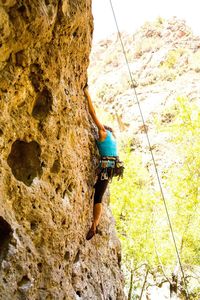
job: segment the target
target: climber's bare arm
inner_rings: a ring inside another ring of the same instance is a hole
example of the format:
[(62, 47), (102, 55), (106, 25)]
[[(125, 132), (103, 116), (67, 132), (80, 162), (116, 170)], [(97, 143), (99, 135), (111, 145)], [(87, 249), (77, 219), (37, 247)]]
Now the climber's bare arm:
[(86, 88), (85, 86), (84, 91), (85, 95), (87, 99), (88, 103), (89, 112), (93, 120), (97, 127), (98, 127), (100, 140), (101, 140), (105, 139), (107, 134), (106, 130), (97, 117), (95, 110), (92, 103), (91, 98), (89, 94), (87, 86)]
[(106, 131), (105, 130), (105, 128), (104, 127), (98, 119), (94, 108), (92, 103), (91, 98), (88, 91), (88, 90), (87, 86), (84, 90), (88, 103), (89, 112), (94, 122), (98, 128), (100, 130)]

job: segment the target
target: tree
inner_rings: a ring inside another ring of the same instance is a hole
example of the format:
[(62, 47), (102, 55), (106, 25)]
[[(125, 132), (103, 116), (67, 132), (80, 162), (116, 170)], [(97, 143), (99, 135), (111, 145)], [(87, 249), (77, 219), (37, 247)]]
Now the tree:
[[(162, 280), (168, 280), (172, 287), (174, 283), (173, 276), (178, 276), (176, 289), (179, 294), (185, 294), (183, 282), (180, 272), (175, 273), (177, 266), (177, 259), (164, 207), (159, 195), (153, 188), (150, 175), (147, 169), (143, 166), (141, 155), (137, 155), (127, 147), (124, 154), (125, 168), (126, 166), (124, 180), (120, 182), (113, 180), (111, 188), (111, 206), (115, 217), (118, 234), (122, 244), (123, 260), (123, 264), (128, 285), (129, 293), (129, 299), (138, 299), (143, 285), (145, 276), (150, 274), (155, 277), (155, 282), (165, 282)], [(164, 170), (165, 176), (164, 184), (168, 191), (168, 208), (175, 236), (188, 284), (191, 295), (193, 287), (199, 281), (195, 272), (200, 263), (200, 236), (199, 232), (200, 216), (199, 212), (200, 188), (200, 109), (186, 98), (178, 98), (175, 107), (172, 108), (175, 114), (175, 120), (168, 125), (159, 129), (169, 132), (171, 137), (169, 142), (173, 143), (174, 147), (178, 154), (178, 163), (172, 165), (168, 170)], [(193, 299), (199, 295), (199, 291), (195, 290)]]

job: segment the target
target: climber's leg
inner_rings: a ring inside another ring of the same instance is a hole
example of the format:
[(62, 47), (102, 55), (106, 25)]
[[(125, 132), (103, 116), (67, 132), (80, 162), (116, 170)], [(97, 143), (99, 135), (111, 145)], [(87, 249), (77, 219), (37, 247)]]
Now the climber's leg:
[(93, 222), (95, 229), (98, 225), (102, 214), (102, 203), (96, 203), (95, 205), (94, 203), (93, 214)]
[(95, 189), (94, 199), (93, 216), (93, 220), (92, 225), (87, 235), (86, 239), (88, 240), (92, 238), (95, 235), (97, 227), (99, 223), (101, 217), (102, 211), (102, 198), (105, 192), (108, 185), (108, 180), (101, 180), (100, 175), (94, 187)]

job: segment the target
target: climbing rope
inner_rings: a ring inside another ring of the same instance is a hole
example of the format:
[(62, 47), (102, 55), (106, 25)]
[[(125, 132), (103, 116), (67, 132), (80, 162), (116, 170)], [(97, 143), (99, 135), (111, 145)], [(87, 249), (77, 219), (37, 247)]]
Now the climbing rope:
[(112, 2), (112, 0), (109, 0), (112, 12), (117, 30), (119, 38), (122, 48), (129, 74), (131, 82), (131, 87), (133, 88), (136, 101), (139, 108), (140, 113), (144, 129), (148, 144), (151, 155), (159, 186), (160, 191), (164, 205), (167, 216), (168, 221), (172, 237), (175, 249), (180, 267), (183, 278), (185, 288), (186, 296), (186, 300), (189, 300), (189, 295), (186, 281), (181, 260), (176, 241), (172, 225), (169, 214), (168, 209), (163, 190), (160, 177), (158, 171), (155, 160), (151, 145), (150, 140), (145, 123), (145, 122), (139, 99), (136, 90), (135, 85), (136, 87), (135, 82), (132, 76), (132, 75), (127, 57), (127, 56), (124, 45), (119, 28), (118, 23), (115, 12)]

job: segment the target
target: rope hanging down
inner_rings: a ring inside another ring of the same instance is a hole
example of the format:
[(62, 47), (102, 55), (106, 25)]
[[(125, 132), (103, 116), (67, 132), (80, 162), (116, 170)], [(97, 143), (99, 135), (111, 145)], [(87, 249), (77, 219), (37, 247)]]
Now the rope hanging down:
[(118, 23), (115, 12), (112, 2), (112, 0), (109, 0), (114, 19), (118, 34), (119, 38), (122, 48), (128, 70), (129, 75), (131, 80), (131, 87), (133, 88), (135, 97), (138, 105), (142, 121), (142, 122), (144, 126), (145, 133), (147, 140), (153, 163), (160, 190), (160, 191), (164, 205), (167, 216), (168, 221), (175, 249), (182, 274), (185, 287), (186, 296), (186, 300), (189, 300), (189, 295), (187, 287), (187, 285), (183, 269), (180, 256), (174, 234), (173, 229), (168, 210), (163, 190), (160, 177), (158, 171), (155, 160), (151, 145), (150, 140), (145, 123), (144, 117), (143, 114), (138, 97), (135, 86), (135, 83), (133, 79), (126, 53), (124, 45), (119, 28)]

